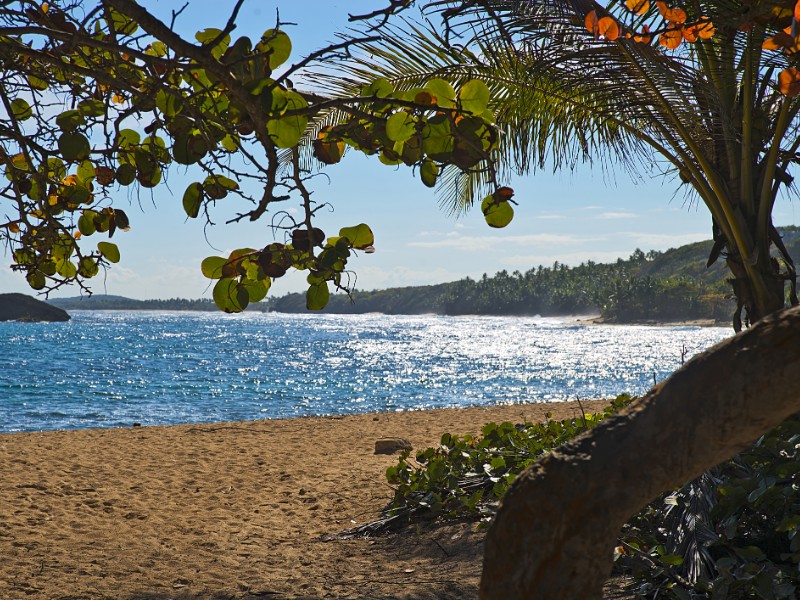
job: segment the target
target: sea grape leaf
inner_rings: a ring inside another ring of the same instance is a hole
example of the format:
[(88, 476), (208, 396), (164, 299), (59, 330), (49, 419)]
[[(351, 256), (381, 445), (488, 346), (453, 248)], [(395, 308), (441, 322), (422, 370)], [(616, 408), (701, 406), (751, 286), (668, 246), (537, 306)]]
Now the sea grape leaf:
[(78, 220), (78, 229), (82, 235), (89, 236), (96, 232), (97, 229), (95, 224), (95, 220), (100, 214), (93, 210), (84, 210)]
[(356, 226), (342, 228), (339, 233), (339, 237), (345, 237), (349, 240), (352, 247), (357, 249), (361, 249), (374, 245), (374, 234), (367, 224), (362, 223)]
[(386, 133), (388, 138), (393, 141), (398, 142), (406, 141), (414, 135), (416, 121), (410, 114), (404, 111), (398, 111), (388, 118), (386, 124)]
[(194, 183), (190, 183), (183, 195), (183, 209), (191, 219), (195, 219), (200, 212), (200, 208), (203, 203), (203, 186), (195, 181)]
[(481, 209), (488, 225), (495, 228), (502, 228), (506, 226), (512, 221), (514, 214), (513, 208), (508, 201), (500, 200), (496, 200), (494, 195), (488, 195), (482, 202)]
[(99, 268), (97, 262), (93, 259), (87, 256), (80, 259), (78, 268), (78, 272), (82, 276), (88, 278), (94, 277), (99, 272)]
[[(206, 28), (205, 30), (199, 31), (195, 34), (195, 38), (204, 46), (208, 46), (223, 33), (220, 29), (212, 28)], [(211, 49), (211, 53), (214, 58), (220, 59), (230, 44), (231, 38), (229, 34), (226, 34), (221, 37), (219, 42)]]
[(436, 163), (426, 158), (422, 163), (420, 167), (420, 176), (423, 184), (430, 188), (434, 187), (436, 183), (439, 172), (439, 168)]
[(243, 311), (247, 306), (249, 302), (249, 295), (246, 289), (240, 285), (237, 281), (231, 278), (222, 278), (216, 284), (212, 292), (215, 303), (220, 309), (227, 313), (237, 313)]
[(394, 88), (390, 82), (384, 78), (381, 77), (376, 79), (370, 84), (362, 88), (361, 96), (366, 97), (370, 97), (374, 96), (378, 98), (385, 98), (390, 96), (394, 90)]
[(480, 80), (470, 80), (463, 85), (459, 91), (458, 97), (461, 104), (462, 109), (473, 114), (478, 115), (487, 110), (490, 97), (490, 92), (486, 84)]
[(455, 106), (456, 93), (452, 85), (443, 79), (435, 78), (430, 80), (424, 85), (424, 89), (431, 93), (434, 97), (438, 106), (445, 108), (454, 108)]
[(213, 279), (220, 279), (223, 275), (223, 267), (227, 264), (227, 259), (217, 256), (211, 256), (204, 259), (201, 264), (201, 271), (206, 278)]
[(79, 133), (71, 133), (67, 132), (62, 134), (59, 138), (58, 143), (59, 151), (62, 157), (70, 161), (80, 161), (89, 157), (91, 150), (88, 139), (83, 135)]
[(69, 132), (85, 124), (86, 121), (83, 115), (77, 110), (68, 110), (63, 112), (56, 117), (56, 124), (63, 132)]
[(120, 261), (120, 253), (117, 245), (113, 243), (109, 242), (102, 241), (97, 244), (98, 251), (110, 262), (117, 263)]
[(11, 109), (14, 116), (17, 120), (22, 121), (29, 119), (33, 115), (32, 110), (28, 102), (21, 98), (16, 98), (11, 104)]
[(128, 186), (135, 180), (136, 176), (136, 169), (132, 165), (128, 164), (123, 164), (119, 166), (116, 172), (116, 179), (120, 185), (124, 186)]
[(330, 298), (330, 294), (326, 280), (319, 283), (311, 285), (308, 290), (306, 296), (306, 304), (308, 310), (322, 310), (327, 304)]
[[(290, 148), (296, 145), (300, 141), (308, 123), (308, 117), (304, 115), (291, 115), (270, 119), (267, 124), (267, 129), (270, 136), (279, 148)], [(284, 93), (284, 97), (286, 101), (285, 111), (300, 110), (307, 108), (308, 104), (304, 98), (295, 92), (289, 91)]]
[(286, 61), (290, 57), (292, 49), (291, 39), (285, 32), (273, 29), (268, 29), (264, 34), (260, 43), (256, 45), (256, 49), (260, 52), (265, 52), (269, 53), (269, 66), (270, 70), (274, 70)]
[(271, 285), (271, 281), (268, 277), (260, 280), (246, 279), (239, 285), (246, 290), (248, 294), (249, 302), (259, 302), (265, 298)]

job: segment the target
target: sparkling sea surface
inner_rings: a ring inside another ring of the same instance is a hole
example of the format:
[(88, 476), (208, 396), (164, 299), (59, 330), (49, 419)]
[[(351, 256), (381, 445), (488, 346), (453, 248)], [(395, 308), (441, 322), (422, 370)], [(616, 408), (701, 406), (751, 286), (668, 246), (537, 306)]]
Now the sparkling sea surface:
[(554, 401), (611, 397), (621, 393), (641, 394), (679, 367), (683, 348), (688, 358), (733, 334), (730, 328), (583, 325), (569, 319), (531, 317), (339, 315), (242, 314), (163, 312), (73, 311), (70, 323), (0, 323), (0, 432), (7, 432), (224, 421), (444, 407)]

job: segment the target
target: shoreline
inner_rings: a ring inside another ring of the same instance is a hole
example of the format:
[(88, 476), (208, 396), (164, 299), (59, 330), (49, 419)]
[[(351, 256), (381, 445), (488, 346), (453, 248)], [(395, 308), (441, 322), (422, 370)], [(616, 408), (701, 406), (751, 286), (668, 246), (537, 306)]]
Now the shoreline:
[[(280, 419), (243, 422), (0, 434), (0, 555), (0, 597), (5, 598), (249, 598), (449, 598), (477, 598), (485, 530), (470, 522), (412, 528), (380, 538), (320, 542), (314, 540), (374, 519), (391, 497), (384, 470), (397, 462), (397, 455), (374, 455), (375, 440), (387, 437), (407, 437), (417, 451), (437, 444), (442, 433), (475, 434), (489, 421), (541, 421), (548, 411), (557, 419), (581, 416), (578, 402), (564, 402)], [(604, 409), (607, 400), (581, 402), (588, 413)]]
[[(561, 320), (565, 323), (572, 323), (584, 325), (642, 326), (669, 327), (693, 326), (706, 327), (725, 327), (730, 325), (727, 321), (723, 322), (712, 319), (696, 319), (661, 321), (653, 319), (622, 321), (607, 320), (597, 313), (554, 315), (526, 314), (472, 314), (416, 313), (386, 313), (373, 311), (357, 313), (313, 312), (287, 312), (275, 311), (247, 310), (239, 315), (233, 315), (234, 318), (244, 315), (280, 315), (293, 316), (297, 315), (312, 316), (355, 316), (374, 315), (420, 317), (476, 317), (535, 318)], [(155, 308), (137, 309), (109, 308), (70, 308), (71, 312), (159, 313), (176, 313), (225, 314), (215, 309), (202, 310), (196, 309), (159, 309)]]

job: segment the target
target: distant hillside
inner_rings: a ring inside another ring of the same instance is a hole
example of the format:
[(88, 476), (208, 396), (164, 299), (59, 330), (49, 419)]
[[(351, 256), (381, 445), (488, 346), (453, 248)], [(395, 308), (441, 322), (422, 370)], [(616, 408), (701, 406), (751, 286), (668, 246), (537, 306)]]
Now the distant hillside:
[[(474, 280), (467, 278), (454, 282), (430, 286), (395, 288), (368, 292), (358, 291), (351, 296), (334, 295), (324, 312), (335, 313), (383, 312), (389, 314), (501, 314), (551, 316), (569, 314), (599, 313), (608, 320), (617, 322), (709, 319), (728, 323), (735, 307), (727, 279), (730, 275), (722, 257), (710, 269), (706, 266), (712, 242), (708, 240), (661, 252), (653, 251), (647, 253), (637, 250), (629, 258), (603, 264), (589, 261), (573, 268), (557, 263), (550, 267), (540, 267), (523, 272), (503, 271)], [(267, 304), (271, 310), (283, 312), (305, 312), (305, 296), (298, 293), (270, 299)], [(800, 230), (796, 227), (780, 228), (785, 245), (796, 262), (800, 259)]]
[(69, 314), (61, 309), (27, 295), (15, 293), (0, 294), (0, 321), (50, 322), (63, 322), (71, 320)]
[(67, 310), (176, 310), (213, 311), (217, 309), (212, 300), (208, 299), (189, 300), (185, 299), (155, 300), (137, 300), (115, 295), (93, 294), (94, 295), (53, 299), (49, 301), (54, 305)]
[[(557, 315), (599, 313), (608, 320), (618, 322), (710, 319), (725, 323), (729, 322), (734, 309), (730, 286), (726, 281), (729, 274), (722, 257), (710, 269), (705, 266), (713, 243), (709, 240), (661, 252), (636, 250), (628, 259), (619, 259), (613, 263), (595, 263), (590, 261), (574, 267), (556, 263), (550, 267), (541, 266), (524, 272), (501, 271), (492, 276), (485, 274), (477, 281), (470, 278), (436, 285), (394, 288), (371, 291), (355, 291), (350, 298), (343, 294), (332, 294), (329, 305), (321, 312), (343, 314), (378, 312), (388, 314), (418, 314)], [(217, 311), (212, 299), (134, 300), (118, 296), (94, 295), (90, 296), (53, 300), (52, 304), (66, 309), (117, 310), (176, 310)], [(305, 294), (294, 293), (250, 305), (248, 310), (294, 313), (306, 312)], [(780, 228), (785, 245), (796, 262), (800, 259), (800, 228)]]

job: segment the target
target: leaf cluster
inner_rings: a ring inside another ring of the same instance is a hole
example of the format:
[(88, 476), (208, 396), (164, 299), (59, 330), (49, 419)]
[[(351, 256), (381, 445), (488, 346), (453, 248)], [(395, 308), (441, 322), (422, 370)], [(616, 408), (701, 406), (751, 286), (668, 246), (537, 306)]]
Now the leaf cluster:
[(596, 425), (631, 402), (632, 398), (624, 393), (614, 399), (604, 412), (560, 421), (550, 420), (540, 423), (513, 424), (509, 422), (486, 424), (478, 436), (443, 434), (440, 445), (419, 452), (412, 458), (409, 450), (400, 455), (397, 464), (387, 469), (387, 480), (395, 488), (394, 497), (378, 521), (351, 530), (345, 534), (350, 536), (371, 535), (402, 525), (413, 519), (444, 519), (477, 518), (488, 520), (495, 514), (499, 500), (518, 473), (541, 456)]
[[(222, 310), (236, 312), (265, 296), (272, 280), (292, 268), (309, 271), (308, 307), (321, 308), (326, 304), (331, 283), (338, 289), (350, 289), (343, 277), (352, 250), (371, 251), (374, 238), (368, 226), (361, 224), (327, 240), (313, 222), (320, 205), (314, 201), (306, 183), (312, 174), (300, 163), (299, 154), (310, 149), (322, 164), (337, 163), (347, 147), (378, 156), (387, 165), (403, 164), (417, 169), (424, 184), (433, 187), (443, 166), (487, 172), (494, 182), (493, 156), (499, 135), (488, 108), (490, 91), (481, 80), (461, 81), (457, 89), (443, 79), (429, 81), (423, 88), (408, 90), (377, 77), (347, 97), (331, 97), (293, 87), (292, 81), (310, 62), (322, 61), (358, 43), (359, 39), (325, 48), (291, 66), (292, 43), (279, 22), (256, 40), (233, 36), (239, 2), (224, 29), (205, 28), (188, 41), (133, 0), (103, 0), (89, 5), (24, 1), (0, 6), (0, 100), (8, 119), (0, 128), (0, 160), (7, 182), (0, 192), (11, 211), (0, 225), (0, 237), (12, 247), (16, 270), (24, 272), (32, 288), (47, 290), (93, 277), (104, 267), (121, 259), (117, 246), (106, 240), (87, 250), (85, 238), (129, 229), (127, 213), (113, 205), (113, 193), (124, 187), (140, 193), (164, 184), (176, 164), (196, 179), (183, 191), (182, 204), (188, 219), (203, 217), (209, 225), (218, 205), (234, 213), (228, 222), (259, 219), (278, 202), (298, 201), (301, 211), (275, 210), (272, 223), (273, 240), (259, 240), (254, 249), (242, 248), (225, 257), (211, 257), (203, 262), (203, 274), (216, 280), (213, 299)], [(504, 226), (512, 217), (510, 188), (486, 197), (493, 215), (486, 214), (490, 226)], [(230, 196), (253, 205), (248, 211), (235, 213)], [(329, 124), (322, 129), (316, 125), (323, 116)], [(253, 196), (253, 185), (263, 188)]]
[[(624, 531), (618, 561), (640, 579), (639, 592), (651, 598), (655, 593), (674, 598), (758, 598), (766, 600), (796, 598), (800, 588), (800, 457), (800, 416), (796, 415), (762, 437), (750, 448), (712, 471), (708, 493), (710, 509), (706, 519), (699, 518), (696, 511), (684, 510), (698, 494), (696, 486), (686, 486), (657, 500), (629, 522)], [(682, 539), (691, 536), (697, 538), (700, 548), (690, 553), (678, 552)], [(691, 525), (675, 526), (672, 513), (685, 514), (681, 520)], [(707, 562), (706, 568), (698, 568), (696, 563), (701, 560)]]

